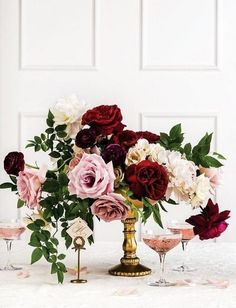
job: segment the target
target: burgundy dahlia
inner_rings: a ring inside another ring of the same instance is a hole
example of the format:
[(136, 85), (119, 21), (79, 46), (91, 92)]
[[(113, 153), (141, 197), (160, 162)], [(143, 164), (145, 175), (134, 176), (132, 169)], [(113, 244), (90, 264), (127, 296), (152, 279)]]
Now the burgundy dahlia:
[(193, 230), (196, 235), (198, 235), (201, 240), (213, 239), (212, 238), (218, 237), (225, 231), (228, 226), (228, 223), (224, 222), (229, 218), (230, 211), (226, 210), (219, 213), (219, 208), (217, 202), (215, 205), (211, 199), (209, 199), (207, 204), (205, 208), (203, 209), (202, 210), (201, 214), (191, 216), (191, 217), (185, 221), (194, 226)]
[(130, 189), (138, 198), (147, 197), (153, 200), (157, 201), (163, 198), (166, 192), (168, 184), (168, 176), (166, 171), (164, 167), (160, 165), (156, 162), (152, 162), (148, 160), (144, 160), (137, 164), (133, 164), (128, 167), (126, 171), (126, 180), (129, 185)]
[(75, 141), (76, 146), (85, 149), (83, 148), (88, 148), (93, 146), (95, 144), (97, 136), (95, 130), (91, 128), (87, 129), (84, 129), (78, 132), (76, 136)]
[(19, 172), (24, 170), (25, 160), (24, 162), (24, 157), (23, 153), (14, 151), (16, 152), (11, 152), (5, 157), (4, 162), (4, 168), (7, 173), (8, 174), (18, 176)]
[(117, 134), (112, 137), (111, 142), (115, 144), (119, 144), (121, 147), (127, 151), (129, 150), (129, 148), (135, 145), (138, 139), (136, 134), (134, 131), (130, 130), (125, 130)]
[(109, 144), (102, 153), (102, 157), (106, 163), (110, 162), (111, 161), (113, 162), (113, 166), (116, 167), (123, 164), (125, 160), (126, 156), (126, 153), (124, 149), (118, 144)]
[(136, 132), (136, 134), (138, 139), (142, 139), (142, 138), (147, 140), (150, 143), (155, 143), (160, 140), (160, 136), (156, 134), (152, 133), (148, 131), (140, 131)]
[(103, 105), (99, 106), (89, 110), (83, 115), (82, 120), (82, 125), (88, 125), (92, 128), (96, 130), (97, 134), (100, 134), (105, 136), (110, 135), (114, 133), (117, 133), (123, 130), (125, 126), (121, 123), (122, 119), (122, 115), (120, 109), (117, 105)]

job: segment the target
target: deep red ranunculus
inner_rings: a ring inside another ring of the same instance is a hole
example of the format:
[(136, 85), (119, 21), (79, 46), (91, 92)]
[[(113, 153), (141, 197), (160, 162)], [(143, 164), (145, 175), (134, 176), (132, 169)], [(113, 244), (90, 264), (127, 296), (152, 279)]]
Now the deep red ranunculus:
[(116, 167), (123, 164), (126, 158), (126, 153), (124, 149), (118, 144), (110, 144), (103, 150), (102, 155), (101, 155), (105, 162), (107, 163), (111, 161), (113, 162), (113, 166)]
[(88, 128), (90, 129), (84, 129), (78, 132), (75, 139), (75, 143), (77, 147), (86, 148), (92, 147), (95, 144), (97, 135), (96, 134), (95, 130), (92, 128)]
[(122, 116), (120, 108), (116, 105), (101, 105), (99, 106), (89, 110), (83, 115), (82, 120), (82, 125), (88, 125), (96, 130), (97, 133), (106, 136), (115, 133), (117, 133), (123, 130), (125, 126), (121, 123), (122, 119)]
[(8, 174), (18, 176), (19, 172), (24, 170), (25, 160), (24, 162), (24, 157), (23, 153), (14, 151), (15, 152), (11, 152), (5, 157), (4, 162), (4, 168), (7, 173)]
[(111, 141), (111, 143), (115, 144), (119, 144), (121, 147), (127, 151), (129, 150), (129, 148), (135, 145), (138, 139), (136, 134), (134, 131), (130, 130), (123, 130), (125, 131), (120, 132), (117, 134), (112, 136)]
[(137, 138), (140, 139), (142, 138), (147, 140), (150, 143), (155, 143), (160, 140), (160, 136), (156, 134), (152, 133), (148, 131), (138, 131), (137, 133), (136, 131)]
[(126, 180), (131, 190), (135, 195), (135, 196), (139, 198), (143, 197), (147, 197), (153, 200), (157, 201), (163, 198), (167, 189), (168, 181), (168, 176), (166, 171), (164, 167), (160, 165), (156, 162), (152, 162), (147, 160), (144, 160), (137, 164), (133, 164), (128, 167), (126, 171)]
[(191, 217), (185, 221), (194, 226), (193, 230), (196, 235), (198, 235), (201, 240), (213, 239), (212, 238), (218, 237), (225, 231), (229, 224), (224, 221), (229, 218), (230, 211), (226, 210), (219, 213), (219, 208), (217, 202), (215, 205), (211, 199), (209, 199), (207, 204), (205, 208), (203, 209), (202, 210), (201, 214), (191, 216)]

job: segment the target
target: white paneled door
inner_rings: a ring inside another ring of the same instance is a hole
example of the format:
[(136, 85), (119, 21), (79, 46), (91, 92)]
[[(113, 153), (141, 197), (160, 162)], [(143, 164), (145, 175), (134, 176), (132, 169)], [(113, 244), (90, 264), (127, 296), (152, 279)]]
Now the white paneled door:
[[(217, 199), (222, 209), (230, 208), (232, 212), (229, 230), (223, 235), (222, 240), (236, 241), (236, 214), (234, 198), (236, 162), (235, 148), (236, 114), (236, 0), (230, 0), (9, 0), (0, 0), (0, 158), (1, 163), (9, 151), (18, 150), (24, 151), (28, 161), (42, 160), (45, 158), (23, 148), (26, 140), (39, 133), (44, 127), (45, 114), (58, 98), (74, 93), (83, 98), (91, 105), (118, 103), (123, 112), (125, 122), (130, 129), (136, 130), (141, 129), (158, 132), (168, 130), (173, 124), (181, 122), (187, 139), (195, 143), (206, 130), (214, 133), (213, 148), (223, 153), (228, 158), (222, 185), (217, 194)], [(121, 240), (121, 223), (96, 223), (95, 234), (97, 240)], [(8, 191), (0, 190), (0, 217), (16, 215), (16, 198)], [(168, 206), (170, 216), (181, 216), (189, 214), (189, 208)], [(7, 178), (1, 164), (0, 175), (1, 182)]]

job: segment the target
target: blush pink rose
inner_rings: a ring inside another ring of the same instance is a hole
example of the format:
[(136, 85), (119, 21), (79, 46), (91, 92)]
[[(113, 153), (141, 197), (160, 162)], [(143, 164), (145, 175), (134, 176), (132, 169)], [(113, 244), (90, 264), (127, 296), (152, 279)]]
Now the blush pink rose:
[(41, 187), (44, 182), (45, 182), (46, 178), (46, 168), (44, 167), (40, 169), (39, 170), (26, 168), (22, 171), (19, 174), (17, 181), (17, 187), (20, 199), (26, 202), (26, 205), (30, 208), (40, 207), (39, 203), (41, 195)]
[(200, 173), (205, 175), (205, 176), (209, 178), (211, 187), (213, 191), (221, 184), (221, 180), (223, 171), (222, 168), (212, 168), (214, 167), (208, 168), (200, 167)]
[(94, 202), (91, 207), (92, 214), (97, 216), (103, 220), (107, 222), (109, 222), (115, 220), (123, 220), (127, 218), (129, 207), (125, 202), (125, 198), (122, 195), (114, 193), (109, 193), (111, 194), (101, 196), (101, 197)]
[(69, 183), (68, 187), (70, 194), (74, 194), (82, 199), (89, 198), (97, 198), (114, 190), (114, 183), (115, 177), (112, 164), (110, 161), (107, 165), (102, 158), (96, 154), (90, 154), (84, 153), (79, 163), (68, 173)]

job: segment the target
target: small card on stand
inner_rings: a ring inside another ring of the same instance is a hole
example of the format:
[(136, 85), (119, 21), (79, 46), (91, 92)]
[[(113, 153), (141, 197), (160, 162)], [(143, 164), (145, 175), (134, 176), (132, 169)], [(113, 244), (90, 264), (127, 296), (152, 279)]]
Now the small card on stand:
[(93, 232), (88, 226), (86, 222), (80, 218), (77, 218), (73, 223), (67, 230), (67, 232), (70, 236), (73, 239), (79, 236), (81, 236), (85, 241), (91, 234), (92, 236)]

